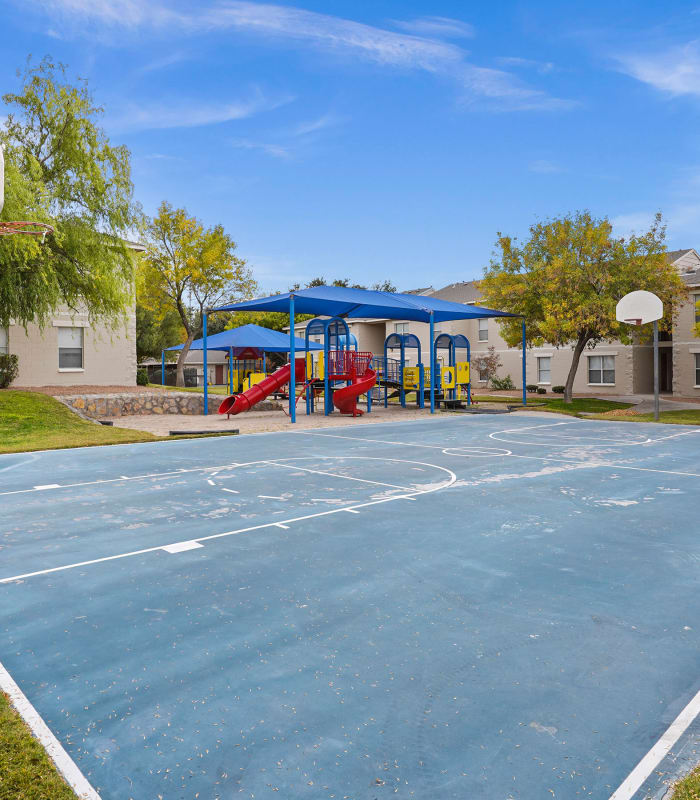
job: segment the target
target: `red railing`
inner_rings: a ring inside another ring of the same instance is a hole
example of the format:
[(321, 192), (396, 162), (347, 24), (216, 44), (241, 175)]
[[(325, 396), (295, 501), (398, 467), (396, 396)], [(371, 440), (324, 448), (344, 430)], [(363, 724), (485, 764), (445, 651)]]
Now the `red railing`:
[(328, 374), (330, 378), (344, 378), (349, 379), (363, 375), (367, 370), (369, 364), (373, 356), (372, 352), (361, 352), (333, 350), (329, 352)]

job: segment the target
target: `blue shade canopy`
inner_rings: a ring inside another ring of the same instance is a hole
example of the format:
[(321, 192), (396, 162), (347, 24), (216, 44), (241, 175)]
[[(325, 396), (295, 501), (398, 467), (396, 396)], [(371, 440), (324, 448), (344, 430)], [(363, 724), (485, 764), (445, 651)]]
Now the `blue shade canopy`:
[[(232, 347), (236, 351), (251, 349), (268, 352), (290, 352), (290, 339), (289, 334), (265, 328), (254, 324), (247, 324), (240, 327), (224, 331), (207, 337), (207, 350), (218, 350), (228, 352)], [(302, 352), (307, 349), (305, 341), (295, 336), (295, 349)], [(203, 350), (203, 339), (193, 340), (190, 350)], [(322, 350), (324, 345), (316, 343), (309, 343), (309, 350)], [(167, 350), (182, 350), (183, 344), (167, 348)]]
[[(482, 307), (450, 302), (425, 296), (331, 286), (321, 286), (294, 291), (295, 313), (334, 316), (353, 318), (396, 319), (429, 322), (432, 313), (435, 322), (453, 320), (518, 316)], [(265, 311), (288, 312), (291, 292), (217, 307), (213, 311)]]

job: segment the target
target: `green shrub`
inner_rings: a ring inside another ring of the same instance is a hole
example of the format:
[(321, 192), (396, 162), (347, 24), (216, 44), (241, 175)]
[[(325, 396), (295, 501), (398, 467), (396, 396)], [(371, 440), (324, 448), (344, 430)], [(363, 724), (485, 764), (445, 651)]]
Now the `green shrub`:
[(149, 380), (148, 371), (144, 368), (137, 368), (136, 381), (137, 385), (142, 386), (146, 386), (149, 384)]
[(532, 393), (536, 393), (538, 389), (538, 385), (528, 384), (526, 387), (527, 392)]
[(509, 374), (504, 378), (493, 377), (491, 381), (491, 385), (493, 389), (498, 390), (512, 390), (516, 388)]
[(546, 394), (546, 389), (543, 387), (538, 387), (537, 390), (537, 394)]
[(0, 354), (0, 388), (4, 389), (10, 386), (17, 376), (18, 372), (18, 356), (14, 354)]
[(555, 393), (560, 394), (564, 394), (565, 390), (565, 386), (562, 385), (552, 386), (552, 392)]

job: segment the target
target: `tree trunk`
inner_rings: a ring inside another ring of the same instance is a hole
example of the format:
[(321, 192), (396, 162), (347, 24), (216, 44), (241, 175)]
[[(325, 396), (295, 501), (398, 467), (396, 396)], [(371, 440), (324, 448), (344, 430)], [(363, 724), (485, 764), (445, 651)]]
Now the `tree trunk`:
[(573, 384), (578, 367), (581, 355), (591, 337), (587, 334), (580, 334), (573, 351), (572, 361), (565, 385), (564, 398), (564, 402), (571, 403), (572, 399)]
[(180, 352), (177, 363), (176, 374), (176, 387), (185, 387), (184, 374), (184, 369), (186, 360), (191, 344), (194, 339), (194, 333), (190, 333)]

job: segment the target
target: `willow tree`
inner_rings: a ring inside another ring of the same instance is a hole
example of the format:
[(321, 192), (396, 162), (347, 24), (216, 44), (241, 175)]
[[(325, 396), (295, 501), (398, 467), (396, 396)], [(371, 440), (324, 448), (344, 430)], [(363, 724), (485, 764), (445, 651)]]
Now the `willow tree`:
[[(677, 271), (666, 259), (665, 229), (658, 214), (647, 233), (626, 238), (613, 236), (612, 227), (607, 219), (596, 219), (588, 212), (580, 212), (533, 225), (528, 240), (520, 246), (514, 238), (498, 234), (497, 256), (486, 270), (480, 285), (484, 305), (522, 315), (526, 319), (529, 343), (539, 346), (545, 343), (558, 348), (572, 347), (572, 359), (565, 386), (564, 401), (571, 402), (573, 384), (581, 356), (586, 348), (593, 348), (602, 341), (615, 340), (631, 343), (635, 334), (629, 326), (615, 320), (615, 308), (618, 300), (630, 291), (641, 289), (653, 292), (661, 298), (669, 312), (664, 323), (669, 328), (674, 311), (687, 292)], [(521, 335), (520, 319), (508, 319), (501, 322), (501, 333), (509, 346), (518, 346)]]
[(146, 238), (147, 251), (139, 267), (138, 284), (139, 302), (162, 317), (172, 310), (176, 311), (186, 334), (186, 340), (178, 358), (176, 384), (184, 387), (184, 365), (192, 342), (201, 329), (203, 313), (210, 307), (252, 296), (256, 286), (246, 262), (235, 255), (236, 244), (220, 225), (208, 228), (182, 208), (176, 209), (166, 202), (162, 202), (155, 218), (148, 224)]
[(4, 94), (0, 115), (7, 113), (4, 129), (0, 131), (0, 141), (5, 147), (5, 204), (0, 218), (4, 220), (32, 220), (50, 223), (55, 229), (42, 246), (33, 238), (22, 236), (0, 237), (0, 326), (8, 326), (10, 319), (25, 326), (34, 321), (42, 327), (60, 306), (88, 314), (91, 319), (100, 318), (102, 324), (116, 325), (122, 320), (133, 295), (133, 260), (123, 238), (139, 224), (140, 210), (133, 200), (129, 152), (124, 146), (112, 146), (99, 124), (102, 109), (94, 104), (85, 81), (69, 84), (65, 67), (44, 59), (39, 65), (26, 67), (19, 92)]

